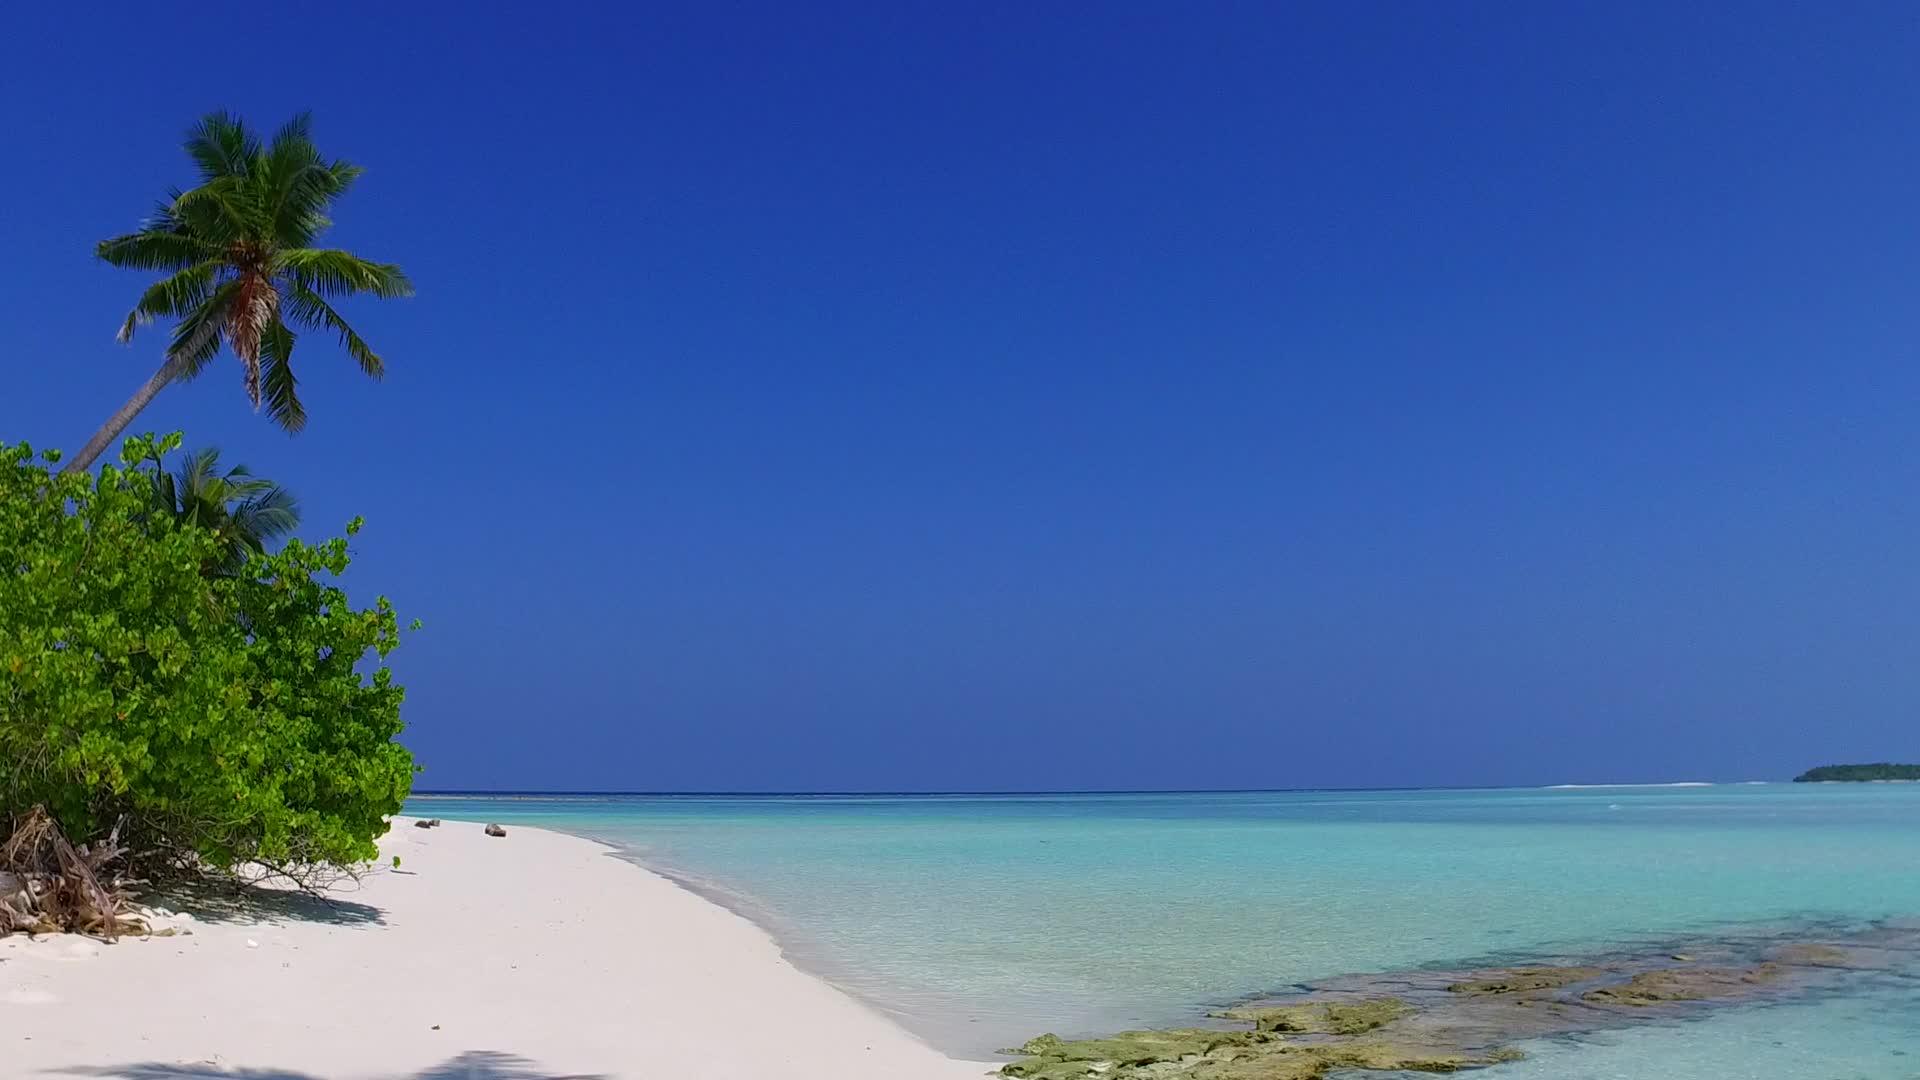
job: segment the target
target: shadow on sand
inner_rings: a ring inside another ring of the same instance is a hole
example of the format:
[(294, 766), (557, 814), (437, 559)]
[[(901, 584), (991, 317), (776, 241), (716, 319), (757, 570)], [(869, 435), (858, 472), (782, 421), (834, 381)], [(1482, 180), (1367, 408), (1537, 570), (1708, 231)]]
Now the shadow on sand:
[(374, 906), (333, 897), (324, 897), (292, 889), (258, 885), (236, 886), (221, 884), (188, 884), (172, 886), (141, 898), (144, 903), (190, 912), (199, 920), (210, 923), (269, 921), (296, 921), (348, 925), (378, 925), (384, 923), (384, 911)]
[[(420, 1072), (405, 1075), (395, 1074), (382, 1080), (612, 1080), (602, 1074), (562, 1074), (546, 1072), (527, 1059), (515, 1055), (489, 1051), (470, 1051)], [(82, 1067), (59, 1070), (60, 1075), (106, 1078), (110, 1080), (327, 1080), (316, 1074), (271, 1068), (229, 1069), (207, 1064), (182, 1064), (147, 1062), (115, 1066)]]

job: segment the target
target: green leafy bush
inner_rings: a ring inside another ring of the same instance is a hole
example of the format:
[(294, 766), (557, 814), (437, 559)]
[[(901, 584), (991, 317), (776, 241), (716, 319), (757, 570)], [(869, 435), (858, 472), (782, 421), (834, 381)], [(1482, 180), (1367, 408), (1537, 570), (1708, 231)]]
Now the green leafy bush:
[[(254, 556), (237, 575), (204, 573), (222, 554), (216, 534), (154, 510), (152, 476), (137, 465), (177, 446), (176, 437), (128, 440), (120, 467), (106, 466), (98, 476), (53, 473), (24, 445), (0, 449), (0, 686), (0, 811), (12, 816), (44, 803), (76, 841), (102, 837), (120, 822), (122, 841), (144, 869), (226, 869), (251, 861), (298, 878), (317, 870), (376, 858), (375, 841), (407, 795), (416, 766), (398, 736), (402, 693), (384, 663), (400, 634), (388, 600), (357, 610), (333, 580), (349, 563), (345, 538), (314, 545), (290, 540), (279, 554)], [(370, 673), (359, 670), (369, 654), (378, 659)]]

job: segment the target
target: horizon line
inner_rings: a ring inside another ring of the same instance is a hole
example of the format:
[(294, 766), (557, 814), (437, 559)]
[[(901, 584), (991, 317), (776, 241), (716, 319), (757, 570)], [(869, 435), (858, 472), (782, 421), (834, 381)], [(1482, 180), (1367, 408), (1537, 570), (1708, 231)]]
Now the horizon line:
[(1453, 785), (1354, 787), (1103, 789), (897, 790), (692, 790), (538, 789), (492, 789), (478, 788), (416, 789), (408, 796), (622, 796), (645, 797), (769, 797), (830, 796), (834, 797), (1118, 795), (1363, 793), (1384, 792), (1539, 790), (1627, 787), (1729, 786), (1775, 782), (1771, 780), (1741, 780), (1733, 781), (1671, 781), (1490, 785)]

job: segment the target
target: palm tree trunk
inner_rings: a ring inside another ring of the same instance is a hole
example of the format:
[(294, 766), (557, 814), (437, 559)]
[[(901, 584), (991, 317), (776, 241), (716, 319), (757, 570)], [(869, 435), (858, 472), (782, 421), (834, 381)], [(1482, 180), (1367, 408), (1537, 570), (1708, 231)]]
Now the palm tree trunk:
[(177, 376), (177, 367), (170, 357), (156, 371), (136, 393), (100, 427), (82, 448), (63, 466), (62, 471), (68, 473), (87, 470), (107, 447), (115, 441), (152, 399)]

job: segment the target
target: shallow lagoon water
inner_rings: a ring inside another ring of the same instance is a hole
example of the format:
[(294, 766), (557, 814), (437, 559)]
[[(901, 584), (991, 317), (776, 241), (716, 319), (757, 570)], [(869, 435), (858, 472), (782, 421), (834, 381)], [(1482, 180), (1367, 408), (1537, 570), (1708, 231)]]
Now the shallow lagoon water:
[[(1798, 1002), (1726, 1009), (1699, 1020), (1653, 1024), (1581, 1037), (1518, 1044), (1528, 1058), (1484, 1073), (1491, 1080), (1696, 1080), (1913, 1080), (1920, 1077), (1920, 986), (1890, 986), (1881, 982), (1863, 993)], [(1372, 1080), (1416, 1080), (1416, 1074), (1356, 1074)]]
[[(974, 796), (628, 796), (424, 797), (413, 809), (442, 816), (545, 825), (601, 839), (764, 922), (799, 962), (878, 1004), (944, 1049), (974, 1055), (1048, 1029), (1069, 1035), (1191, 1021), (1208, 1007), (1330, 975), (1525, 959), (1612, 949), (1666, 937), (1815, 921), (1920, 917), (1920, 785), (1778, 785), (1534, 790)], [(1705, 1019), (1528, 1046), (1532, 1059), (1495, 1070), (1509, 1077), (1920, 1077), (1920, 1028), (1910, 980), (1891, 977), (1821, 1001), (1728, 1009)]]

